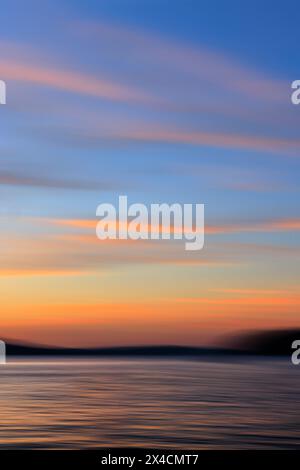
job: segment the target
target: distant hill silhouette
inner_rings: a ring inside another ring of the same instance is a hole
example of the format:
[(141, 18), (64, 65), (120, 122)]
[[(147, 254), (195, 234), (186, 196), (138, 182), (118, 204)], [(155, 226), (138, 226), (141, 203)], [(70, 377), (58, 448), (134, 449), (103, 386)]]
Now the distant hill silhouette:
[(245, 352), (245, 351), (251, 354), (256, 354), (268, 356), (280, 355), (282, 356), (291, 355), (293, 351), (291, 347), (294, 340), (300, 340), (300, 329), (290, 329), (288, 330), (280, 330), (248, 332), (241, 334), (230, 342), (231, 346)]
[(221, 349), (205, 348), (178, 346), (144, 346), (122, 347), (98, 348), (68, 348), (46, 347), (40, 345), (18, 344), (19, 343), (6, 342), (6, 350), (7, 356), (81, 356), (116, 357), (197, 357), (207, 355), (213, 355), (236, 354), (236, 351), (228, 349)]
[(298, 330), (283, 330), (248, 332), (232, 337), (227, 341), (229, 347), (217, 348), (194, 347), (171, 345), (146, 346), (111, 347), (107, 348), (73, 348), (55, 347), (24, 343), (14, 341), (6, 340), (6, 350), (7, 356), (73, 356), (90, 357), (94, 356), (101, 357), (173, 357), (188, 357), (229, 356), (250, 355), (279, 356), (290, 356), (293, 351), (291, 347), (293, 341), (299, 339), (300, 341), (300, 329)]

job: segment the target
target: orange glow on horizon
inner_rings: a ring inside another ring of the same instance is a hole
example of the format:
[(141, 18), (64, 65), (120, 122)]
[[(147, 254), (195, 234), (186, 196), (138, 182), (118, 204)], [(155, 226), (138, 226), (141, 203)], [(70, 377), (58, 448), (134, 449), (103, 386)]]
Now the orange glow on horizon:
[(53, 344), (62, 344), (60, 338), (65, 331), (66, 338), (74, 331), (77, 338), (81, 328), (85, 333), (84, 337), (76, 340), (76, 344), (85, 345), (90, 341), (95, 345), (116, 345), (116, 341), (126, 344), (150, 344), (149, 333), (157, 330), (157, 337), (153, 336), (152, 344), (161, 343), (169, 344), (169, 338), (179, 338), (182, 333), (183, 342), (197, 344), (197, 340), (219, 336), (224, 331), (232, 332), (239, 329), (260, 328), (272, 328), (297, 325), (297, 315), (300, 305), (300, 295), (264, 297), (201, 298), (187, 298), (152, 300), (137, 302), (118, 303), (78, 304), (26, 305), (18, 308), (12, 305), (5, 308), (6, 317), (2, 319), (3, 332), (7, 331), (15, 337), (23, 337), (22, 328), (26, 333), (26, 337), (35, 339), (35, 331), (51, 331), (49, 338)]

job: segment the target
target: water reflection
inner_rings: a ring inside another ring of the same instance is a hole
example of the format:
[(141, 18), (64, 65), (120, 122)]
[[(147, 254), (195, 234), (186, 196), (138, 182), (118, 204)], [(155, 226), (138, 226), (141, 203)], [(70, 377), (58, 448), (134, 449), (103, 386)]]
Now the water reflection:
[(122, 360), (93, 360), (19, 361), (0, 367), (0, 445), (4, 448), (82, 448), (108, 446), (125, 446), (196, 448), (297, 448), (300, 444), (300, 376), (298, 368), (290, 364), (289, 360), (273, 360), (244, 360), (228, 362), (173, 360)]

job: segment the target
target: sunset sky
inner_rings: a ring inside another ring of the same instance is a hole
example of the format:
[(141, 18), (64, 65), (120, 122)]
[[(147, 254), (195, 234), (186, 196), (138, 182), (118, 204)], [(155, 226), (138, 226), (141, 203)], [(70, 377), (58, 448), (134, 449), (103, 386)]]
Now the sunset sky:
[[(0, 338), (10, 338), (56, 345), (103, 346), (137, 344), (214, 344), (235, 331), (299, 326), (300, 304), (299, 277), (300, 245), (299, 177), (300, 161), (300, 107), (291, 104), (291, 82), (300, 78), (298, 1), (287, 1), (284, 10), (271, 1), (122, 0), (57, 1), (5, 0), (1, 2), (0, 77), (7, 85), (7, 105), (0, 108)], [(96, 235), (96, 207), (103, 202), (117, 204), (119, 195), (127, 195), (130, 203), (205, 203), (205, 245), (202, 251), (186, 252), (182, 241), (98, 241)]]

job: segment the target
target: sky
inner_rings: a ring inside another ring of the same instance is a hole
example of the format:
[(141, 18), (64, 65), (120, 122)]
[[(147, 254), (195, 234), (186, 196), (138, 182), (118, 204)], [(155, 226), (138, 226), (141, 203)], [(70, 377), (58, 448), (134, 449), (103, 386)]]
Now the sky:
[[(7, 84), (7, 104), (0, 107), (0, 331), (2, 337), (54, 345), (100, 346), (150, 344), (215, 345), (228, 335), (246, 330), (297, 327), (299, 323), (299, 242), (300, 220), (299, 203), (300, 107), (291, 104), (291, 82), (300, 78), (300, 59), (297, 51), (300, 35), (296, 1), (253, 1), (139, 0), (39, 1), (3, 0), (1, 4), (0, 77)], [(205, 243), (202, 251), (186, 252), (182, 244), (174, 241), (116, 240), (99, 241), (96, 236), (96, 208), (101, 202), (117, 204), (119, 195), (127, 195), (130, 203), (205, 203)]]

